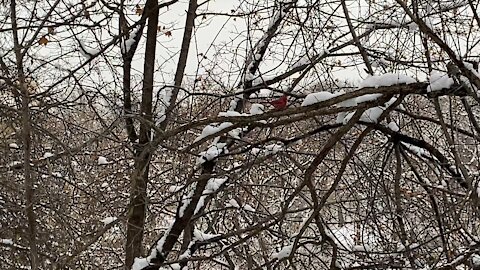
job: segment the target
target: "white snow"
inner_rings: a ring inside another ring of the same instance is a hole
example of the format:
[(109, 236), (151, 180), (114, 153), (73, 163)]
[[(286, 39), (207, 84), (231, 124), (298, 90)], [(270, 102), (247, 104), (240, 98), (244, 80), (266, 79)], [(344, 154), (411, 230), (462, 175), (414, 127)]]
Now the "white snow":
[(397, 100), (397, 99), (396, 97), (392, 97), (390, 100), (385, 103), (385, 107), (387, 108), (393, 105)]
[(158, 126), (166, 119), (166, 110), (170, 104), (170, 102), (172, 94), (172, 87), (162, 87), (156, 95), (157, 96), (157, 100), (155, 102), (155, 125)]
[[(337, 104), (338, 107), (343, 107), (347, 108), (348, 107), (352, 107), (356, 106), (361, 103), (366, 102), (373, 101), (381, 97), (383, 95), (381, 94), (367, 94), (354, 98), (348, 99)], [(339, 92), (339, 94), (333, 94), (337, 96), (345, 93), (342, 92)]]
[(422, 148), (416, 146), (403, 142), (402, 143), (402, 144), (416, 154), (417, 156), (422, 157), (431, 157), (430, 153), (426, 150)]
[(185, 186), (183, 185), (173, 185), (169, 187), (169, 192), (174, 193), (179, 191)]
[(208, 182), (203, 193), (205, 195), (212, 193), (213, 193), (219, 189), (221, 185), (227, 181), (227, 177), (223, 178), (211, 178)]
[(116, 219), (117, 221), (117, 217), (107, 217), (103, 219), (100, 221), (104, 223), (104, 225), (107, 225), (115, 221)]
[(101, 51), (100, 50), (92, 49), (88, 47), (81, 41), (79, 43), (79, 50), (80, 52), (84, 57), (88, 59), (97, 54)]
[(0, 239), (0, 243), (7, 245), (14, 245), (14, 243), (12, 239)]
[(336, 94), (324, 91), (322, 91), (320, 92), (312, 93), (306, 96), (301, 105), (302, 106), (307, 106), (324, 101), (328, 100), (337, 96), (339, 95), (337, 94)]
[(190, 204), (192, 196), (194, 195), (193, 190), (188, 193), (188, 194), (183, 196), (182, 199), (182, 205), (179, 210), (179, 216), (183, 218), (184, 212), (189, 204)]
[(445, 88), (449, 88), (454, 84), (454, 80), (451, 78), (445, 73), (437, 71), (432, 71), (429, 78), (430, 84), (427, 88), (427, 92), (437, 91)]
[(188, 248), (184, 251), (186, 252), (182, 253), (179, 257), (179, 260), (182, 260), (187, 259), (191, 257), (190, 247), (196, 242), (194, 241), (193, 241), (189, 243)]
[(476, 267), (480, 267), (480, 255), (478, 254), (472, 254), (471, 258), (473, 266)]
[(409, 84), (414, 83), (417, 81), (416, 80), (412, 78), (405, 75), (392, 73), (388, 73), (378, 76), (370, 76), (364, 80), (360, 83), (359, 88), (372, 87), (379, 88), (377, 87), (386, 86), (390, 86), (398, 84)]
[(224, 143), (218, 143), (210, 146), (207, 150), (200, 153), (198, 158), (196, 162), (197, 166), (204, 163), (206, 161), (210, 161), (214, 159), (219, 156), (222, 152), (226, 152), (228, 150), (225, 148), (226, 144)]
[(18, 161), (13, 161), (9, 163), (8, 166), (11, 167), (16, 166), (22, 164), (22, 162)]
[(243, 209), (250, 212), (254, 212), (256, 211), (251, 205), (247, 204), (246, 203), (243, 207)]
[(368, 94), (360, 96), (355, 99), (355, 103), (357, 104), (370, 101), (373, 101), (381, 97), (383, 95), (381, 94)]
[(229, 207), (240, 208), (240, 206), (236, 200), (234, 199), (230, 199), (228, 203), (227, 202), (226, 207)]
[(108, 161), (106, 157), (100, 156), (99, 155), (97, 162), (98, 165), (106, 165), (112, 163)]
[(137, 257), (136, 259), (135, 257), (134, 264), (132, 266), (132, 270), (140, 270), (150, 265), (148, 260), (146, 259), (148, 258), (141, 258)]
[(46, 159), (54, 156), (55, 155), (49, 152), (46, 152), (43, 156), (44, 159)]
[(352, 251), (363, 252), (371, 252), (371, 248), (367, 245), (363, 244), (365, 245), (355, 245), (352, 247)]
[[(360, 118), (360, 121), (362, 121), (370, 123), (378, 123), (378, 120), (381, 115), (385, 109), (389, 107), (395, 103), (397, 99), (396, 97), (392, 97), (391, 99), (384, 104), (386, 106), (379, 106), (370, 108), (366, 110), (365, 111)], [(347, 124), (356, 112), (350, 112), (345, 117), (341, 116), (343, 117), (338, 116), (337, 118), (337, 123), (341, 123), (338, 121), (343, 119), (343, 124)], [(373, 100), (377, 98), (379, 94), (374, 94), (370, 95), (365, 95), (358, 98), (361, 98), (359, 103), (362, 102)]]
[(283, 144), (277, 143), (278, 144), (273, 144), (265, 146), (265, 153), (266, 155), (275, 154), (280, 151), (283, 150), (284, 146)]
[(417, 243), (413, 243), (409, 245), (409, 249), (415, 249), (419, 247), (421, 245)]
[(233, 138), (241, 140), (240, 136), (242, 132), (242, 128), (236, 128), (231, 130), (227, 133)]
[(347, 116), (347, 112), (341, 112), (337, 115), (336, 122), (338, 124), (342, 123), (342, 124), (348, 122), (348, 121), (345, 122), (345, 117)]
[(476, 71), (472, 63), (466, 62), (464, 62), (465, 67), (471, 71), (474, 75), (480, 78), (480, 75), (477, 69)]
[[(207, 195), (213, 193), (219, 189), (222, 184), (226, 182), (227, 178), (223, 178), (212, 178), (208, 181), (204, 191), (203, 191), (202, 195), (199, 200), (194, 211), (194, 214), (197, 214), (203, 206), (204, 206)], [(182, 215), (183, 217), (183, 212)]]
[(9, 146), (9, 148), (16, 149), (20, 148), (19, 147), (16, 143), (10, 143)]
[(396, 132), (400, 131), (399, 130), (399, 127), (398, 126), (395, 122), (391, 121), (388, 125), (388, 128), (393, 131)]
[[(380, 117), (384, 110), (384, 108), (380, 107), (375, 107), (368, 109), (364, 112), (360, 118), (360, 121), (363, 121), (369, 123), (376, 123), (378, 122), (378, 118)], [(356, 112), (351, 112), (344, 117), (343, 122), (344, 125), (348, 123), (355, 113)]]
[(231, 100), (229, 106), (229, 110), (233, 110), (231, 111), (235, 110), (236, 107), (238, 103), (239, 98), (237, 97), (235, 97), (235, 98)]
[(378, 122), (378, 118), (380, 117), (384, 110), (382, 107), (372, 107), (374, 108), (367, 109), (362, 115), (360, 119), (362, 121), (370, 123), (376, 123)]
[(264, 105), (256, 103), (255, 103), (251, 105), (250, 111), (249, 111), (251, 115), (256, 115), (265, 113), (264, 112)]
[(253, 74), (250, 72), (251, 66), (252, 65), (249, 65), (246, 70), (247, 70), (246, 74), (245, 75), (245, 79), (243, 80), (247, 81), (251, 81), (255, 78), (255, 74)]
[(208, 136), (216, 133), (220, 131), (233, 125), (232, 123), (228, 122), (224, 122), (217, 126), (211, 125), (206, 126), (202, 131), (202, 133), (193, 141), (195, 142), (199, 141), (204, 138)]
[(279, 260), (289, 257), (291, 253), (293, 248), (293, 244), (286, 246), (282, 248), (279, 252), (273, 253), (271, 257), (274, 259), (275, 258)]
[(124, 42), (121, 42), (121, 49), (123, 53), (124, 53), (128, 52), (135, 41), (134, 39), (137, 33), (137, 32), (140, 28), (141, 27), (137, 27), (131, 31), (128, 36), (128, 40), (127, 38)]
[(357, 106), (357, 99), (355, 98), (350, 98), (352, 99), (348, 99), (341, 102), (337, 104), (335, 105), (339, 107), (343, 107), (345, 108)]
[(221, 117), (223, 116), (224, 117), (232, 117), (245, 116), (249, 116), (249, 114), (244, 113), (240, 113), (236, 111), (230, 110), (229, 110), (225, 112), (221, 112), (217, 115)]
[(220, 234), (211, 234), (205, 233), (197, 229), (195, 229), (194, 232), (194, 236), (195, 240), (201, 241), (205, 241), (216, 237), (220, 236)]

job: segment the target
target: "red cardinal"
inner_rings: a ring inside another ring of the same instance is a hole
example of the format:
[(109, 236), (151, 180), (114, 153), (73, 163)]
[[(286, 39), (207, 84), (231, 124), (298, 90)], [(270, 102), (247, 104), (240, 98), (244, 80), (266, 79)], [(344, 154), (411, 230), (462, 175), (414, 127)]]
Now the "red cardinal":
[(274, 108), (278, 110), (282, 110), (286, 108), (287, 106), (287, 97), (288, 96), (284, 95), (283, 96), (277, 99), (270, 101), (269, 103), (274, 106)]

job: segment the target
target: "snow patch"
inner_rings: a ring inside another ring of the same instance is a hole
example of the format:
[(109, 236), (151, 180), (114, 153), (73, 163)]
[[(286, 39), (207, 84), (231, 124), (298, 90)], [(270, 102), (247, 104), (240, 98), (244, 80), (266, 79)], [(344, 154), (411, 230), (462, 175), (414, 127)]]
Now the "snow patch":
[(88, 47), (81, 41), (79, 41), (79, 49), (80, 53), (86, 58), (89, 59), (96, 55), (100, 52), (100, 50), (92, 49)]
[(245, 116), (249, 116), (249, 114), (245, 113), (240, 113), (236, 111), (229, 110), (225, 112), (221, 112), (217, 115), (220, 117), (232, 117)]
[(198, 158), (197, 159), (196, 164), (197, 166), (202, 164), (206, 162), (206, 161), (210, 161), (216, 158), (223, 152), (227, 153), (226, 144), (224, 143), (218, 143), (210, 146), (207, 150), (200, 153)]
[(218, 190), (221, 186), (223, 184), (227, 181), (227, 180), (226, 176), (225, 178), (213, 178), (209, 180), (203, 192), (205, 195), (213, 193)]
[(480, 267), (480, 255), (478, 254), (472, 254), (471, 258), (473, 266), (476, 267)]
[(377, 87), (386, 86), (390, 86), (398, 84), (409, 84), (414, 83), (417, 81), (416, 80), (408, 76), (400, 74), (391, 73), (387, 73), (379, 76), (371, 76), (367, 78), (360, 83), (359, 88), (372, 87), (379, 88)]
[(396, 132), (400, 131), (399, 130), (399, 127), (398, 126), (395, 122), (391, 121), (388, 125), (388, 128), (393, 131)]
[(378, 120), (384, 110), (384, 108), (380, 107), (372, 107), (374, 108), (367, 109), (362, 115), (360, 119), (362, 121), (370, 123), (378, 123)]
[(324, 91), (322, 91), (320, 92), (312, 93), (306, 96), (301, 105), (302, 106), (308, 106), (317, 103), (325, 101), (335, 97), (339, 95), (337, 94), (336, 94)]
[(383, 95), (381, 94), (365, 94), (367, 95), (360, 96), (355, 99), (356, 102), (355, 103), (357, 104), (365, 102), (373, 101), (381, 97)]
[(14, 243), (12, 239), (0, 239), (0, 243), (2, 244), (9, 245), (14, 245)]
[(425, 149), (423, 148), (418, 147), (408, 143), (402, 142), (402, 146), (403, 145), (410, 150), (415, 153), (415, 155), (419, 156), (420, 157), (431, 157), (430, 153)]
[(454, 80), (451, 78), (445, 73), (437, 71), (432, 71), (429, 78), (430, 84), (427, 88), (427, 92), (429, 92), (438, 91), (442, 89), (449, 88), (454, 84)]
[(111, 163), (111, 162), (108, 161), (106, 157), (100, 156), (99, 155), (97, 162), (98, 165), (107, 165)]
[(286, 246), (282, 248), (279, 252), (273, 253), (271, 257), (273, 259), (277, 258), (276, 259), (280, 260), (284, 258), (286, 258), (290, 256), (293, 248), (293, 244)]
[(204, 241), (220, 236), (220, 234), (210, 234), (199, 231), (201, 230), (195, 229), (194, 232), (194, 239), (198, 241)]
[(43, 156), (44, 159), (47, 159), (54, 156), (55, 155), (49, 152), (46, 152)]
[(251, 105), (250, 111), (249, 111), (251, 115), (256, 115), (265, 113), (264, 112), (264, 105), (256, 103), (255, 103)]
[(132, 266), (132, 270), (140, 270), (150, 265), (149, 260), (148, 262), (147, 258), (141, 258), (137, 257), (136, 259), (135, 257), (134, 264)]
[(245, 204), (243, 207), (244, 210), (251, 212), (256, 212), (256, 211), (253, 207), (248, 204)]
[(217, 126), (211, 125), (206, 126), (202, 131), (201, 135), (200, 135), (193, 141), (195, 142), (199, 141), (204, 138), (208, 136), (219, 132), (233, 125), (232, 123), (228, 122), (224, 122)]
[(107, 225), (117, 220), (117, 217), (107, 217), (103, 219), (100, 221), (105, 224), (103, 225)]
[(169, 192), (174, 193), (175, 193), (181, 190), (184, 186), (185, 185), (173, 185), (169, 187)]
[(226, 203), (226, 207), (228, 207), (241, 208), (237, 201), (234, 199), (230, 199), (228, 203)]
[(267, 155), (276, 154), (278, 152), (283, 150), (284, 149), (284, 145), (279, 143), (275, 144), (273, 144), (265, 146), (265, 154)]
[(15, 143), (10, 143), (9, 146), (9, 148), (15, 149), (19, 149), (19, 146)]
[(136, 39), (134, 39), (137, 33), (140, 28), (139, 26), (135, 28), (129, 33), (129, 34), (127, 39), (123, 42), (121, 42), (121, 49), (123, 53), (125, 53), (129, 52), (132, 45), (134, 44), (135, 40)]

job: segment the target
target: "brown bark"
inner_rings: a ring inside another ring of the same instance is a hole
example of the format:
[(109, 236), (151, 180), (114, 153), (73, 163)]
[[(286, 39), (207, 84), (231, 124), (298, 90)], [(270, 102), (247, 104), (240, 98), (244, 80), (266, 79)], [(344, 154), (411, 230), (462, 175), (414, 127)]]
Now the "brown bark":
[(12, 24), (15, 56), (21, 96), (21, 138), (23, 145), (23, 165), (24, 175), (25, 197), (25, 211), (27, 218), (27, 230), (30, 252), (30, 265), (32, 270), (38, 269), (38, 254), (36, 240), (36, 218), (34, 210), (35, 199), (34, 184), (34, 180), (32, 177), (31, 162), (31, 130), (29, 101), (29, 93), (27, 88), (25, 85), (25, 75), (24, 73), (22, 48), (20, 44), (17, 30), (16, 15), (16, 1), (12, 0), (10, 3), (10, 8)]
[[(140, 126), (138, 144), (135, 144), (134, 155), (135, 157), (134, 170), (131, 177), (131, 190), (129, 210), (127, 220), (126, 263), (127, 270), (132, 266), (135, 258), (141, 256), (142, 252), (142, 245), (146, 211), (146, 196), (150, 158), (152, 153), (151, 149), (147, 147), (150, 140), (151, 128), (143, 121)], [(141, 116), (148, 121), (152, 121), (152, 106), (154, 71), (158, 17), (158, 2), (155, 0), (149, 0), (146, 4), (144, 12), (148, 14), (148, 23), (146, 45), (144, 68), (144, 73), (141, 108)]]

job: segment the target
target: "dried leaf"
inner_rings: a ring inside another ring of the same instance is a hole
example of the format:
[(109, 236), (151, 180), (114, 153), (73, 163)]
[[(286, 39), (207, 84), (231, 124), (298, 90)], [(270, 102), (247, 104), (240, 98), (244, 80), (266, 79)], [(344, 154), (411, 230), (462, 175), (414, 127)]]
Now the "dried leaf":
[(163, 33), (168, 37), (171, 37), (172, 36), (172, 32), (171, 31), (167, 31)]
[(39, 45), (47, 45), (48, 41), (49, 42), (47, 38), (45, 37), (47, 36), (44, 36), (40, 38), (38, 42)]
[(135, 13), (139, 16), (141, 16), (143, 13), (143, 8), (139, 7), (141, 6), (137, 4), (136, 7), (136, 12)]

